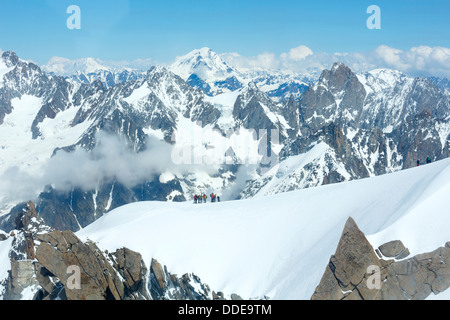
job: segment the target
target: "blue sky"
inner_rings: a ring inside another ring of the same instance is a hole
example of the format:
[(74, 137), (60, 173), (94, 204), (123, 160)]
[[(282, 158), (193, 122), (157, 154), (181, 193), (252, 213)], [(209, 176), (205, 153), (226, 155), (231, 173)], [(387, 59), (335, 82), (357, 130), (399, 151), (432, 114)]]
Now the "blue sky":
[[(313, 1), (293, 0), (152, 0), (30, 0), (10, 1), (0, 0), (0, 49), (17, 51), (20, 57), (45, 64), (53, 55), (73, 59), (88, 57), (119, 61), (151, 57), (154, 61), (167, 62), (196, 48), (207, 46), (220, 53), (235, 52), (245, 56), (254, 56), (266, 52), (279, 55), (301, 45), (308, 46), (313, 52), (363, 52), (373, 50), (382, 45), (404, 50), (419, 46), (450, 47), (450, 0), (417, 1), (413, 0), (356, 0), (352, 1), (322, 0)], [(367, 7), (374, 4), (381, 8), (381, 30), (370, 30), (366, 27)], [(81, 8), (81, 30), (69, 30), (66, 26), (66, 21), (70, 15), (65, 12), (72, 3)]]

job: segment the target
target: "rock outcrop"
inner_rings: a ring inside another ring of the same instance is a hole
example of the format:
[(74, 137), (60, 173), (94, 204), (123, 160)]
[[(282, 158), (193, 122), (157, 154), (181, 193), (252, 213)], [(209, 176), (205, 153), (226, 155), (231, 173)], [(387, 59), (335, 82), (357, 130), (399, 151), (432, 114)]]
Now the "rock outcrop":
[(176, 274), (172, 274), (168, 271), (166, 266), (162, 266), (157, 260), (152, 259), (150, 268), (150, 272), (148, 288), (153, 300), (207, 300), (211, 299), (211, 291), (208, 285), (203, 284), (198, 276), (191, 274), (186, 273), (179, 278)]
[[(70, 231), (53, 231), (53, 232), (39, 236), (40, 244), (36, 251), (38, 280), (42, 287), (38, 295), (41, 299), (48, 299), (64, 297), (68, 300), (110, 300), (145, 299), (149, 298), (145, 290), (145, 282), (146, 269), (140, 255), (126, 248), (120, 249), (114, 253), (106, 255), (92, 242), (88, 241), (84, 243)], [(55, 286), (49, 285), (51, 283), (55, 283)]]
[[(438, 294), (450, 287), (450, 242), (432, 252), (417, 255), (408, 259), (404, 259), (409, 255), (409, 251), (400, 240), (394, 240), (382, 245), (375, 251), (353, 219), (349, 218), (346, 223), (339, 243), (335, 253), (331, 258), (322, 278), (311, 299), (316, 300), (415, 300), (424, 299), (432, 293)], [(391, 257), (395, 259), (386, 260), (380, 257)]]
[(210, 287), (206, 284), (202, 283), (201, 279), (196, 275), (192, 273), (185, 273), (180, 277), (175, 274), (171, 274), (168, 270), (166, 266), (162, 266), (157, 260), (152, 259), (150, 268), (150, 272), (148, 284), (148, 290), (150, 293), (153, 300), (234, 300), (243, 300), (238, 294), (232, 293), (230, 296), (226, 297), (224, 293), (219, 291), (220, 292), (211, 291)]
[(6, 281), (4, 299), (11, 300), (18, 300), (24, 297), (23, 291), (26, 289), (30, 292), (36, 291), (39, 285), (36, 278), (36, 269), (35, 264), (36, 248), (39, 243), (37, 239), (38, 234), (51, 232), (53, 229), (45, 225), (42, 220), (37, 215), (33, 202), (29, 201), (19, 212), (14, 221), (15, 229), (11, 231), (9, 236), (13, 238), (9, 255), (11, 266), (10, 274)]
[(14, 237), (9, 255), (11, 263), (11, 270), (5, 286), (4, 300), (35, 299), (101, 300), (110, 299), (151, 299), (146, 290), (146, 278), (147, 270), (140, 254), (125, 248), (119, 249), (113, 253), (107, 253), (100, 250), (95, 243), (88, 241), (84, 244), (71, 230), (58, 231), (45, 225), (37, 215), (34, 205), (30, 200), (16, 218), (15, 223), (16, 229), (12, 231), (10, 236)]
[(211, 295), (211, 291), (208, 285), (203, 284), (198, 276), (187, 273), (179, 277), (175, 274), (168, 273), (166, 265), (163, 267), (157, 260), (152, 259), (150, 270), (150, 274), (148, 288), (153, 300), (209, 300)]
[(378, 251), (383, 255), (379, 257), (381, 258), (383, 256), (390, 258), (394, 258), (398, 260), (405, 258), (411, 253), (409, 251), (400, 240), (393, 240), (378, 247)]
[[(30, 200), (20, 212), (15, 220), (15, 228), (9, 235), (4, 232), (0, 233), (2, 241), (12, 237), (10, 254), (11, 269), (5, 283), (0, 283), (0, 299), (9, 300), (166, 300), (221, 300), (226, 298), (222, 292), (216, 293), (210, 290), (209, 286), (203, 283), (197, 275), (188, 273), (179, 276), (169, 273), (167, 267), (160, 264), (156, 259), (152, 259), (149, 269), (147, 268), (140, 254), (124, 247), (113, 252), (103, 251), (92, 241), (83, 242), (70, 230), (60, 231), (46, 226), (41, 218), (37, 216), (34, 205)], [(237, 294), (232, 294), (229, 299), (241, 299)]]

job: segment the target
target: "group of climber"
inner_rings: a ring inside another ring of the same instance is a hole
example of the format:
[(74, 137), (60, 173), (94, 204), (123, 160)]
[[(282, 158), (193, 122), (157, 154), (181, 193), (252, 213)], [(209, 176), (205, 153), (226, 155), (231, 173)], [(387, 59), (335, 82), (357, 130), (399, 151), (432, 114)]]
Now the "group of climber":
[[(432, 162), (432, 158), (431, 157), (427, 157), (426, 160), (426, 162), (427, 164)], [(420, 166), (420, 160), (417, 160), (417, 166)]]
[[(194, 203), (205, 203), (207, 202), (207, 198), (206, 194), (202, 193), (204, 194), (195, 194), (194, 197)], [(210, 194), (211, 202), (220, 202), (220, 196), (217, 195), (213, 193)]]

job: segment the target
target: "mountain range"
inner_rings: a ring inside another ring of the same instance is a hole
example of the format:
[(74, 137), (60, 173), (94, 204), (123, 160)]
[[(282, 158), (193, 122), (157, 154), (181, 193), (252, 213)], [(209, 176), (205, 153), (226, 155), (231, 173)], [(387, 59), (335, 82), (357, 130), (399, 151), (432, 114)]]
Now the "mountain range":
[[(395, 70), (381, 69), (356, 74), (339, 61), (318, 75), (301, 75), (277, 71), (237, 71), (209, 48), (202, 48), (180, 57), (169, 67), (155, 66), (146, 71), (107, 68), (90, 59), (70, 70), (73, 74), (63, 74), (64, 68), (48, 65), (44, 67), (22, 60), (13, 52), (3, 52), (0, 61), (0, 171), (3, 192), (0, 201), (0, 229), (7, 231), (14, 229), (14, 220), (30, 198), (35, 200), (37, 213), (49, 226), (62, 230), (80, 230), (111, 210), (127, 203), (150, 200), (167, 201), (191, 201), (194, 193), (219, 193), (224, 200), (248, 198), (279, 193), (304, 188), (376, 176), (412, 167), (430, 157), (435, 161), (448, 157), (450, 152), (449, 93), (437, 79), (413, 78)], [(11, 193), (10, 183), (18, 188)], [(179, 160), (178, 165), (173, 165), (174, 157)]]

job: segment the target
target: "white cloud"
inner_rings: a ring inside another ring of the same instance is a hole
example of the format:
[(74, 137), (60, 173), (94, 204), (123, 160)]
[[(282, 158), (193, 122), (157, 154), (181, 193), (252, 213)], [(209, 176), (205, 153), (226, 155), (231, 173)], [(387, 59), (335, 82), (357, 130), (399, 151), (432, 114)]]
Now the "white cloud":
[[(380, 68), (390, 68), (399, 70), (413, 76), (444, 76), (450, 78), (450, 48), (440, 47), (421, 46), (413, 47), (406, 51), (385, 45), (381, 45), (371, 51), (363, 52), (337, 52), (333, 53), (315, 52), (310, 48), (304, 45), (300, 45), (279, 55), (268, 52), (264, 52), (255, 56), (243, 56), (236, 52), (219, 54), (229, 64), (242, 72), (253, 70), (278, 70), (309, 74), (314, 73), (320, 73), (323, 69), (330, 68), (334, 62), (342, 62), (347, 65), (355, 72), (362, 72)], [(130, 61), (106, 61), (98, 59), (89, 58), (74, 60), (58, 57), (54, 57), (44, 66), (44, 70), (53, 72), (62, 75), (72, 74), (86, 66), (90, 69), (101, 68), (148, 70), (150, 67), (160, 63), (150, 58)]]
[(175, 168), (171, 160), (172, 146), (155, 138), (149, 137), (146, 144), (147, 149), (137, 154), (128, 147), (125, 138), (113, 136), (100, 131), (96, 137), (97, 143), (92, 153), (80, 148), (70, 153), (60, 150), (44, 164), (39, 172), (32, 174), (16, 166), (10, 167), (0, 175), (0, 200), (6, 203), (16, 203), (36, 198), (46, 185), (51, 185), (59, 191), (69, 191), (73, 188), (79, 188), (84, 191), (93, 190), (97, 187), (98, 181), (115, 179), (126, 186), (132, 187), (148, 180), (171, 168)]
[(288, 53), (284, 53), (280, 55), (282, 59), (287, 59), (287, 58), (292, 60), (299, 61), (304, 59), (308, 56), (312, 55), (313, 51), (309, 48), (306, 46), (302, 45), (298, 46), (298, 47), (290, 49)]
[(147, 70), (149, 69), (156, 64), (154, 60), (150, 58), (147, 58), (143, 59), (138, 59), (131, 61), (103, 61), (103, 64), (109, 67), (116, 68), (128, 68), (138, 70)]
[(392, 66), (399, 69), (403, 69), (403, 70), (408, 67), (407, 64), (403, 63), (401, 58), (400, 56), (404, 52), (401, 50), (389, 47), (390, 46), (380, 45), (375, 51), (376, 54), (384, 61), (386, 65), (391, 66)]
[(121, 70), (126, 69), (143, 70), (147, 70), (154, 65), (154, 61), (150, 58), (144, 59), (138, 59), (131, 61), (116, 61), (110, 60), (106, 61), (94, 58), (82, 58), (73, 60), (61, 57), (52, 57), (46, 65), (42, 66), (46, 72), (52, 72), (58, 75), (67, 76), (79, 72), (87, 74), (93, 72), (101, 70), (111, 70), (116, 69)]
[(248, 57), (242, 56), (237, 53), (227, 53), (221, 55), (224, 60), (239, 70), (244, 71), (251, 69), (271, 69), (286, 70), (303, 73), (319, 72), (326, 68), (330, 68), (334, 62), (342, 62), (348, 66), (355, 72), (362, 72), (380, 68), (389, 68), (396, 69), (413, 76), (432, 76), (430, 75), (450, 77), (450, 48), (422, 46), (413, 47), (405, 51), (385, 45), (381, 45), (371, 51), (363, 52), (338, 52), (334, 53), (316, 52), (306, 46), (301, 45), (277, 56), (277, 55), (267, 52), (253, 57)]

